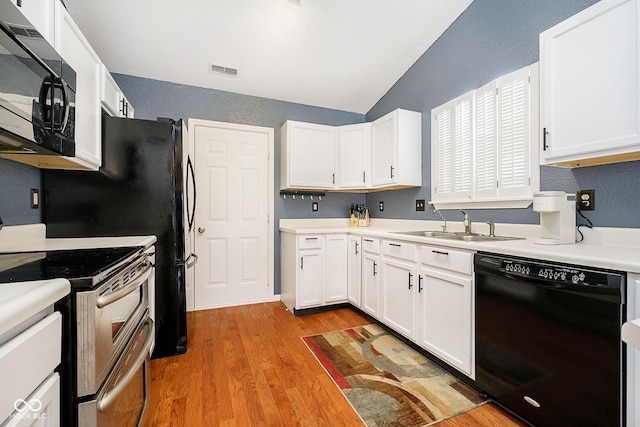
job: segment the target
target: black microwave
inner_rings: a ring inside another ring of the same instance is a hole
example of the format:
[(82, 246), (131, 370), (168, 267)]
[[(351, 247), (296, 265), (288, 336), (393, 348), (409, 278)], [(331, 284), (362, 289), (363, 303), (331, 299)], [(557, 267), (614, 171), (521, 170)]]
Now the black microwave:
[(46, 40), (37, 32), (10, 1), (0, 3), (0, 94), (0, 155), (26, 154), (66, 156), (74, 157), (75, 153), (75, 73)]

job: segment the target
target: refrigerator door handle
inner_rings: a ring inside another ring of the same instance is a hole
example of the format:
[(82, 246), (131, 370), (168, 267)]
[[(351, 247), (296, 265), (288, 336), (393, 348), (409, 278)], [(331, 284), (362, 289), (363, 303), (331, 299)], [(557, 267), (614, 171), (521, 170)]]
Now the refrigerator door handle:
[[(187, 156), (187, 167), (188, 165), (187, 176), (190, 173), (193, 186), (193, 202), (191, 211), (188, 216), (188, 220), (189, 232), (193, 229), (195, 213), (196, 203), (196, 183), (194, 169), (190, 156)], [(188, 200), (188, 179), (187, 182), (187, 206), (189, 205)]]
[(198, 259), (198, 255), (193, 253), (191, 253), (187, 258), (185, 261), (185, 266), (187, 269), (192, 267), (197, 263)]

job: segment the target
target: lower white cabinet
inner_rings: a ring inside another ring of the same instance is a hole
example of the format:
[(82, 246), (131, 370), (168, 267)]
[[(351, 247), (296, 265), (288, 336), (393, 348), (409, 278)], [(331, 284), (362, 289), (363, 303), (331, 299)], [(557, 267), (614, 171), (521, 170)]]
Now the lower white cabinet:
[(379, 245), (380, 243), (378, 239), (364, 237), (362, 240), (363, 251), (362, 256), (362, 305), (361, 307), (363, 311), (376, 318), (379, 318), (379, 303), (380, 299), (379, 278), (380, 265)]
[(475, 378), (474, 365), (474, 327), (473, 290), (474, 280), (472, 273), (473, 253), (456, 249), (426, 246), (422, 246), (420, 276), (418, 280), (418, 330), (417, 343), (421, 346), (471, 378)]
[(345, 302), (347, 301), (347, 234), (333, 234), (297, 235), (289, 233), (281, 233), (281, 299), (291, 311)]
[(411, 243), (391, 241), (383, 241), (382, 248), (383, 253), (381, 271), (382, 275), (380, 284), (381, 294), (381, 321), (403, 335), (413, 340), (416, 336), (416, 310), (417, 278), (416, 245)]
[(350, 236), (348, 238), (347, 263), (347, 297), (349, 303), (361, 309), (362, 293), (362, 239), (358, 236)]

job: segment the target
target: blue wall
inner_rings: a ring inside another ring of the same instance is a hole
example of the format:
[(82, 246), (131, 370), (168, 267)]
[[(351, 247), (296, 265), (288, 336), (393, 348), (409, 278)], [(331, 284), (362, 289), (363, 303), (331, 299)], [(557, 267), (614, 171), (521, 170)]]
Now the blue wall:
[[(373, 120), (396, 108), (402, 108), (423, 112), (423, 186), (418, 189), (372, 193), (367, 196), (367, 205), (375, 208), (381, 200), (385, 202), (385, 212), (372, 209), (372, 217), (423, 219), (435, 219), (430, 208), (425, 212), (415, 212), (415, 199), (431, 200), (430, 111), (447, 101), (485, 84), (500, 76), (538, 61), (539, 53), (539, 33), (595, 3), (595, 0), (475, 0), (469, 7), (366, 115), (367, 121)], [(640, 227), (640, 161), (577, 169), (541, 167), (541, 190), (558, 190), (572, 192), (582, 189), (595, 189), (596, 210), (587, 214), (595, 226)], [(472, 220), (519, 223), (539, 223), (539, 214), (528, 209), (469, 210)], [(461, 222), (462, 216), (459, 212), (444, 210), (445, 218)]]
[(30, 209), (30, 188), (41, 190), (41, 175), (40, 170), (34, 167), (4, 159), (0, 159), (0, 215), (5, 225), (16, 225), (36, 223), (42, 222), (42, 217), (41, 208), (35, 209)]

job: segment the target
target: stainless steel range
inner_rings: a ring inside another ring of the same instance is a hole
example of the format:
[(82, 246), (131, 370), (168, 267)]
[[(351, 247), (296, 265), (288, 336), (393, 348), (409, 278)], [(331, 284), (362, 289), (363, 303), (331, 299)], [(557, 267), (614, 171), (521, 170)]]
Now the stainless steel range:
[(149, 394), (149, 358), (154, 340), (154, 324), (149, 315), (149, 291), (152, 287), (154, 275), (154, 248), (132, 247), (106, 248), (0, 254), (0, 283), (62, 278), (69, 279), (72, 289), (71, 295), (59, 302), (55, 308), (63, 314), (63, 347), (62, 362), (58, 370), (61, 377), (61, 426), (135, 426), (143, 424), (147, 398)]

